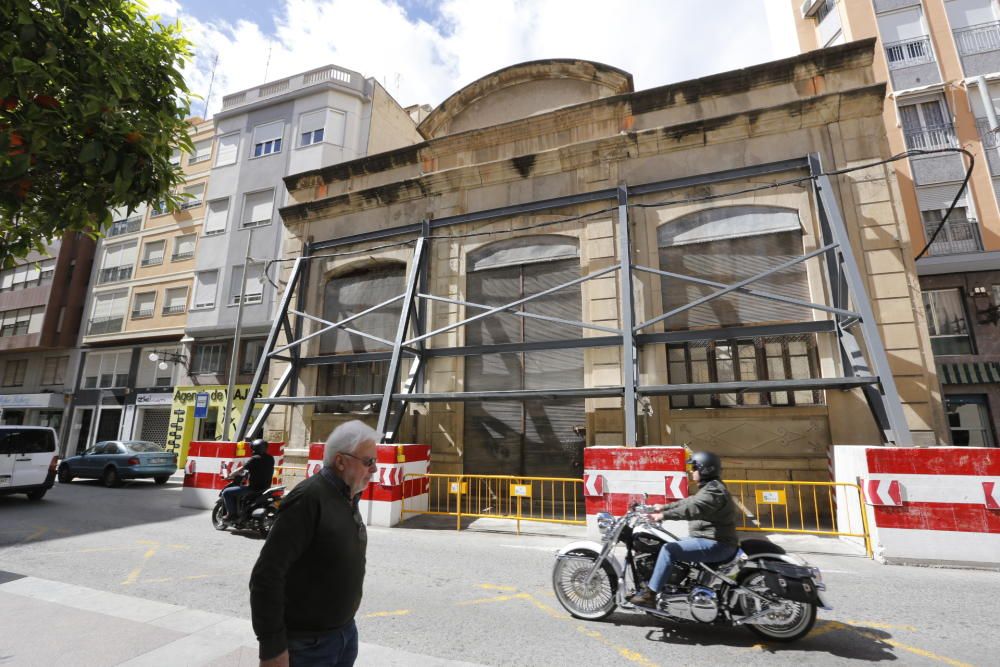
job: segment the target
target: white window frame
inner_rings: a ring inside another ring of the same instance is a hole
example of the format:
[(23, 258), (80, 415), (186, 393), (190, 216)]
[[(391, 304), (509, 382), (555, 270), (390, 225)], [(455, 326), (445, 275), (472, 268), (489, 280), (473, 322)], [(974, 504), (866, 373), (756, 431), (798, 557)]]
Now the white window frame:
[[(173, 252), (171, 256), (171, 262), (182, 261), (186, 261), (194, 257), (197, 241), (197, 234), (192, 233), (178, 236), (173, 239)], [(182, 241), (190, 241), (192, 248), (189, 255), (188, 254), (182, 255), (179, 251)]]
[[(215, 308), (218, 294), (218, 283), (219, 272), (216, 268), (215, 270), (203, 271), (197, 273), (195, 277), (195, 281), (194, 300), (191, 306), (190, 310), (206, 310)], [(203, 282), (202, 277), (210, 274), (214, 274), (214, 284), (211, 288), (211, 301), (204, 300), (204, 292), (208, 290), (207, 283)]]
[(278, 120), (258, 125), (254, 127), (250, 151), (249, 159), (253, 159), (265, 157), (271, 155), (280, 154), (282, 150), (284, 127), (284, 121)]
[[(230, 197), (225, 197), (212, 200), (208, 202), (203, 227), (203, 235), (210, 236), (225, 233), (228, 223)], [(219, 205), (224, 203), (224, 208), (219, 212)], [(216, 225), (221, 218), (221, 227)]]
[[(188, 293), (189, 291), (187, 286), (180, 286), (168, 288), (164, 291), (163, 310), (162, 315), (166, 316), (179, 314), (187, 312), (188, 300)], [(181, 293), (181, 298), (178, 299), (178, 293)]]
[[(146, 267), (159, 265), (163, 263), (165, 255), (166, 243), (166, 239), (157, 239), (159, 240), (146, 241), (143, 246), (141, 267)], [(154, 249), (159, 245), (159, 259), (156, 261), (150, 258), (154, 255)]]
[(144, 319), (153, 317), (155, 315), (156, 301), (156, 290), (134, 292), (133, 303), (131, 314), (131, 319)]
[[(263, 263), (250, 263), (251, 270), (247, 281), (244, 304), (257, 304), (262, 302), (263, 290)], [(231, 275), (229, 306), (239, 306), (243, 277), (244, 265), (238, 265), (233, 267)]]
[(204, 139), (193, 143), (193, 153), (190, 153), (188, 159), (188, 165), (198, 164), (211, 158), (213, 143), (213, 139)]
[[(241, 228), (247, 228), (265, 226), (273, 222), (275, 202), (275, 188), (268, 189), (245, 193), (243, 200), (243, 208), (241, 218)], [(253, 209), (260, 204), (251, 201), (253, 198), (270, 193), (270, 211), (268, 217), (257, 220), (247, 219), (251, 215)]]

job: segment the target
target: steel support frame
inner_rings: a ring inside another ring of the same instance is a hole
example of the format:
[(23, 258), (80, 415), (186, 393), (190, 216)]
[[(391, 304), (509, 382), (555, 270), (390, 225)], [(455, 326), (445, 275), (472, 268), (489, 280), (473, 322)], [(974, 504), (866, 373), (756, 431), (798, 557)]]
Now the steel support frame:
[[(378, 427), (387, 442), (394, 441), (407, 402), (421, 402), (572, 397), (578, 398), (623, 397), (626, 446), (637, 446), (637, 397), (668, 395), (861, 387), (888, 442), (903, 444), (912, 442), (860, 273), (828, 177), (822, 175), (817, 155), (808, 157), (630, 187), (624, 184), (617, 188), (504, 207), (309, 244), (308, 254), (371, 241), (417, 234), (405, 293), (334, 324), (304, 311), (301, 292), (296, 310), (289, 308), (292, 291), (304, 288), (302, 259), (297, 260), (255, 377), (238, 431), (239, 438), (246, 434), (246, 422), (255, 403), (264, 406), (250, 433), (260, 428), (274, 404), (300, 405), (330, 402), (379, 403)], [(808, 168), (823, 232), (824, 247), (733, 285), (633, 265), (628, 195), (646, 194)], [(496, 308), (428, 293), (431, 230), (610, 199), (618, 205), (599, 212), (617, 212), (619, 257), (617, 264)], [(643, 386), (638, 383), (639, 350), (672, 342), (822, 332), (836, 332), (845, 366), (848, 377)], [(616, 346), (622, 346), (622, 386), (513, 391), (467, 392), (418, 392), (427, 359), (534, 350)], [(733, 292), (757, 298), (787, 302), (826, 313), (834, 318), (790, 323), (727, 327), (709, 330), (641, 333), (642, 329), (666, 318), (667, 314), (636, 325), (633, 280), (635, 270), (717, 287), (717, 292), (686, 305), (681, 311)], [(603, 331), (611, 335), (570, 340), (438, 348), (426, 347), (428, 339), (501, 312)], [(622, 329), (517, 311), (521, 304), (618, 270)], [(297, 376), (299, 366), (389, 360), (388, 380), (381, 394), (334, 396), (280, 396), (289, 379)], [(304, 358), (299, 351), (302, 343), (335, 328), (346, 329), (347, 322), (402, 299), (403, 306), (393, 342), (360, 332), (355, 332), (391, 345), (391, 351)], [(817, 304), (753, 289), (747, 286), (786, 267), (821, 255), (826, 259), (833, 305)], [(426, 333), (426, 306), (428, 301), (441, 301), (484, 311)], [(292, 365), (266, 398), (256, 398), (265, 361), (292, 349)], [(877, 373), (865, 372), (864, 357), (847, 328), (860, 325)], [(296, 315), (295, 340), (279, 349), (274, 348), (280, 326), (290, 333), (289, 316)], [(412, 355), (410, 378), (397, 392), (402, 354)], [(302, 337), (302, 323), (307, 319), (322, 323), (324, 329)]]

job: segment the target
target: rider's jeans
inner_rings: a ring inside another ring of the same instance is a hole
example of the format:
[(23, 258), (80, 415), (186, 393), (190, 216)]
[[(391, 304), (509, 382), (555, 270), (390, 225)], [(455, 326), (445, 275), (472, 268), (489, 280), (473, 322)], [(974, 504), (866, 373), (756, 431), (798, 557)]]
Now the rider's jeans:
[(253, 493), (254, 490), (246, 486), (234, 486), (223, 490), (221, 494), (228, 514), (231, 519), (236, 519), (238, 499), (243, 496)]
[(694, 537), (683, 539), (676, 542), (667, 543), (662, 547), (648, 585), (652, 591), (659, 593), (664, 585), (669, 579), (673, 561), (692, 562), (719, 562), (731, 557), (736, 553), (737, 548), (711, 539)]

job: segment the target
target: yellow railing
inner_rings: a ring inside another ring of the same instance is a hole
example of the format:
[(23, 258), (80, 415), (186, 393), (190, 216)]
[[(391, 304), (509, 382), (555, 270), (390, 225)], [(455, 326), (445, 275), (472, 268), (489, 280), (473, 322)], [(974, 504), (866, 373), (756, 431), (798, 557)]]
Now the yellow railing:
[(438, 474), (416, 474), (404, 475), (405, 481), (426, 477), (427, 488), (426, 507), (416, 507), (412, 498), (403, 500), (401, 512), (405, 514), (447, 515), (456, 517), (456, 528), (460, 530), (462, 518), (488, 518), (514, 520), (520, 533), (520, 521), (530, 521), (577, 525), (586, 524), (582, 479), (492, 475)]
[(867, 517), (861, 488), (855, 484), (838, 482), (779, 481), (761, 480), (724, 480), (740, 510), (741, 522), (736, 525), (739, 531), (777, 532), (849, 537), (863, 539), (867, 556), (872, 554)]

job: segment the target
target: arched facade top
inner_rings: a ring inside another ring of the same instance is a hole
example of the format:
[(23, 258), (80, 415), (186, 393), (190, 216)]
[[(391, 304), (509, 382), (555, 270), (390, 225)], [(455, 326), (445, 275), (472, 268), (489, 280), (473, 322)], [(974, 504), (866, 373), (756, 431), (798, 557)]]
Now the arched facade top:
[(557, 108), (588, 102), (606, 97), (633, 92), (632, 74), (598, 62), (570, 59), (548, 59), (517, 64), (494, 72), (477, 80), (453, 94), (429, 114), (417, 128), (428, 139), (513, 121)]
[(659, 226), (657, 233), (659, 247), (681, 246), (720, 240), (762, 235), (802, 229), (798, 210), (793, 208), (761, 205), (739, 205), (704, 209), (686, 214)]
[(497, 241), (468, 253), (467, 270), (473, 272), (509, 266), (543, 262), (579, 257), (579, 241), (575, 237), (558, 235), (541, 235), (529, 237), (522, 237)]

